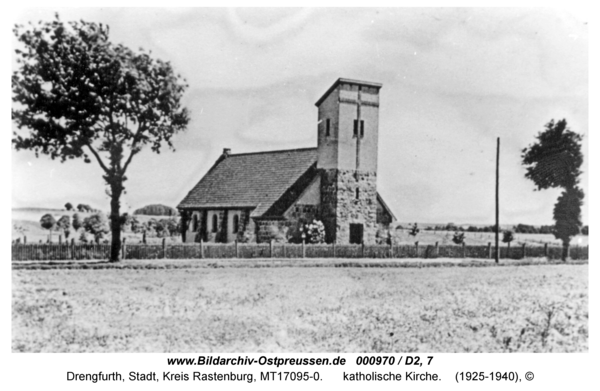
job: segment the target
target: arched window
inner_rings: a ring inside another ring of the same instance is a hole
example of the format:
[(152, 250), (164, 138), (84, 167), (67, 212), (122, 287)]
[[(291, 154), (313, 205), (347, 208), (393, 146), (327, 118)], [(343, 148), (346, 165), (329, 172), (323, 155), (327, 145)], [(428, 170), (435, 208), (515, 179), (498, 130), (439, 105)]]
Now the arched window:
[(218, 218), (216, 214), (213, 214), (212, 219), (212, 232), (217, 232), (218, 230)]
[(196, 232), (198, 229), (198, 215), (194, 213), (193, 216), (193, 222), (192, 226), (193, 228), (193, 232)]
[(233, 226), (232, 231), (233, 233), (237, 233), (239, 230), (239, 217), (237, 214), (233, 216)]

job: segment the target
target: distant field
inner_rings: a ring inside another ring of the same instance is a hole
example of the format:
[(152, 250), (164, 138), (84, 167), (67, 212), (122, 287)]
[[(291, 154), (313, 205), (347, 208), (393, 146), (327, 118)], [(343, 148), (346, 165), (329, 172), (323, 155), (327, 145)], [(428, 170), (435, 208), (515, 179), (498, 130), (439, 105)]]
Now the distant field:
[(558, 265), (419, 268), (237, 267), (153, 269), (53, 270), (13, 270), (12, 351), (20, 352), (382, 352), (586, 352), (588, 348), (588, 267), (584, 265)]
[[(455, 232), (445, 231), (429, 231), (421, 230), (416, 237), (411, 236), (407, 228), (402, 230), (395, 230), (395, 237), (399, 244), (405, 244), (417, 242), (424, 244), (434, 244), (438, 241), (440, 245), (451, 244)], [(514, 240), (510, 246), (518, 246), (523, 244), (532, 245), (543, 245), (546, 243), (556, 245), (562, 245), (561, 241), (556, 239), (552, 234), (528, 234), (514, 233)], [(494, 244), (495, 238), (495, 233), (479, 233), (465, 232), (466, 245), (485, 245), (490, 242)], [(571, 239), (571, 245), (588, 246), (588, 236), (579, 235)], [(504, 243), (500, 242), (501, 247), (507, 245)], [(499, 240), (502, 241), (502, 233)]]
[[(29, 243), (37, 243), (41, 241), (45, 243), (49, 237), (49, 232), (41, 227), (39, 222), (42, 216), (49, 213), (57, 220), (66, 214), (72, 218), (73, 214), (78, 213), (82, 219), (91, 215), (91, 213), (53, 209), (31, 208), (25, 208), (21, 209), (12, 209), (12, 223), (21, 225), (27, 229), (25, 234)], [(127, 239), (130, 243), (137, 243), (142, 241), (142, 234), (134, 234), (130, 232), (124, 232), (123, 237)], [(146, 222), (153, 218), (157, 220), (164, 218), (173, 218), (173, 216), (157, 216), (135, 215), (140, 222)], [(147, 236), (147, 243), (161, 242), (162, 238)], [(52, 234), (52, 242), (58, 242), (58, 236), (63, 232), (54, 231)], [(173, 243), (181, 241), (180, 236), (169, 238), (166, 239)], [(12, 229), (12, 240), (23, 236)], [(74, 237), (78, 240), (79, 234), (73, 237), (73, 231), (72, 229), (70, 238)]]

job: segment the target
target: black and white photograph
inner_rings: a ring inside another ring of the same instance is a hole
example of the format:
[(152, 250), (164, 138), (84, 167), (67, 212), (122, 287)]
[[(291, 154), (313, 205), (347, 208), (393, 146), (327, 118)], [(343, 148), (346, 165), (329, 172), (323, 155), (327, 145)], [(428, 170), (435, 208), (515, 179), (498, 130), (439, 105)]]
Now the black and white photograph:
[(556, 8), (26, 8), (14, 13), (11, 29), (11, 261), (10, 352), (16, 353), (362, 353), (589, 353), (589, 138), (588, 20), (584, 14)]

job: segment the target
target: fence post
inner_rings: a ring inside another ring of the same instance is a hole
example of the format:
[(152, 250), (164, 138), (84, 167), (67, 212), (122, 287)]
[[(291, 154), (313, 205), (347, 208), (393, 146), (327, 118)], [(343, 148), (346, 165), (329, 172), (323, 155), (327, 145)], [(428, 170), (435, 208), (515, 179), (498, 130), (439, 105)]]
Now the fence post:
[(23, 238), (23, 243), (26, 244), (27, 244), (27, 238), (25, 235)]
[(488, 242), (488, 258), (491, 259), (492, 257), (491, 242)]
[(126, 238), (123, 238), (122, 243), (122, 260), (125, 260), (126, 258)]
[(200, 258), (203, 259), (204, 257), (204, 250), (203, 241), (201, 238), (200, 243)]
[(544, 256), (547, 257), (548, 257), (548, 243), (545, 243), (544, 246)]
[(419, 258), (419, 243), (417, 240), (415, 243), (415, 247), (416, 251), (415, 258)]
[(364, 241), (365, 240), (361, 241), (361, 258), (364, 258), (364, 250), (365, 248)]
[(305, 241), (303, 238), (302, 243), (302, 258), (305, 258)]
[(466, 258), (466, 245), (464, 241), (463, 240), (462, 247), (462, 258)]
[(336, 244), (335, 242), (336, 241), (332, 242), (333, 258), (336, 258), (337, 254), (336, 253)]
[(237, 238), (234, 242), (235, 246), (235, 257), (238, 258), (239, 258), (238, 239), (237, 241)]
[(62, 235), (59, 235), (59, 240), (58, 241), (59, 245), (62, 244)]
[(270, 252), (270, 256), (272, 259), (274, 255), (273, 252), (273, 239), (271, 239), (269, 245)]
[(166, 259), (166, 238), (163, 237), (162, 241), (162, 245), (163, 259)]
[(524, 259), (526, 256), (526, 245), (524, 242), (522, 245), (522, 258)]
[(282, 245), (283, 258), (286, 258), (286, 247), (284, 242)]

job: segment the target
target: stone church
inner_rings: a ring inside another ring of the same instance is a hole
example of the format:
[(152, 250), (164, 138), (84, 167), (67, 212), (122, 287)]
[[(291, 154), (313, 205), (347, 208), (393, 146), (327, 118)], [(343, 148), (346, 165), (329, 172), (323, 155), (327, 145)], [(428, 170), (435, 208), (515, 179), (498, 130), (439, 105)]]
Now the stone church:
[(235, 154), (226, 149), (200, 181), (195, 185), (177, 207), (182, 216), (182, 234), (184, 242), (231, 242), (235, 240), (246, 242), (300, 241), (300, 228), (314, 220), (321, 221), (325, 229), (325, 242), (340, 244), (356, 243), (375, 244), (378, 230), (387, 228), (396, 219), (377, 191), (379, 92), (382, 84), (339, 78), (316, 103), (318, 110), (318, 142), (316, 148), (299, 149)]

